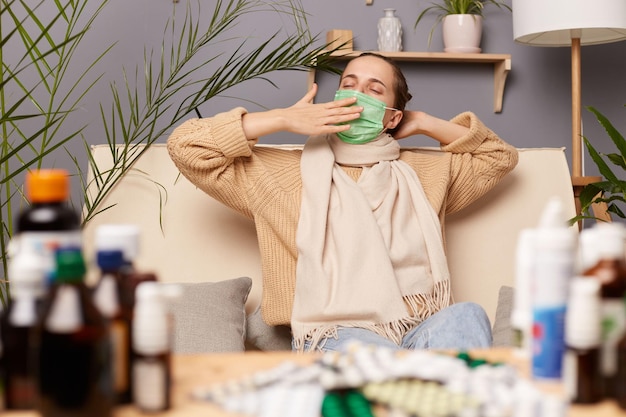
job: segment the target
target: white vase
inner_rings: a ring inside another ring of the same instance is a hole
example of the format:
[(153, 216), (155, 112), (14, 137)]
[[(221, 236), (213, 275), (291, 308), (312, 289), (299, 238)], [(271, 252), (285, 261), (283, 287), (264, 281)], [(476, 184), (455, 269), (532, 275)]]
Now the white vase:
[(397, 52), (402, 50), (402, 27), (399, 18), (395, 16), (395, 9), (384, 9), (384, 17), (380, 18), (377, 25), (378, 31), (378, 50), (386, 52)]
[(444, 52), (461, 53), (481, 53), (480, 45), (482, 34), (482, 16), (465, 14), (457, 14), (444, 17), (442, 24), (444, 48)]

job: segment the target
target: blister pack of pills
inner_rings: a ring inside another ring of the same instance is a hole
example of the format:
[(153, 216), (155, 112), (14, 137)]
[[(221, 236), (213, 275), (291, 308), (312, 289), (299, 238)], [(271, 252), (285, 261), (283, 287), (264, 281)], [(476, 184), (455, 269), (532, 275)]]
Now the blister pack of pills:
[(413, 351), (393, 351), (389, 349), (367, 346), (356, 342), (345, 352), (327, 352), (312, 364), (307, 365), (285, 362), (273, 368), (196, 391), (194, 397), (213, 402), (229, 411), (256, 417), (374, 417), (373, 408), (385, 410), (386, 416), (391, 417), (562, 417), (566, 414), (566, 404), (562, 399), (542, 393), (530, 381), (520, 377), (514, 367), (506, 364), (494, 364), (462, 353), (455, 356), (425, 350)]

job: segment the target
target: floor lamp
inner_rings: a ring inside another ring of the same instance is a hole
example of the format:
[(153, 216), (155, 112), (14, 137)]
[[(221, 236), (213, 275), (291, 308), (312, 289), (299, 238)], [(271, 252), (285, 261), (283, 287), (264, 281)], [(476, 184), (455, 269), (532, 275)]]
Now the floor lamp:
[(516, 42), (533, 46), (556, 47), (571, 47), (572, 132), (572, 146), (571, 153), (572, 181), (576, 195), (586, 184), (599, 181), (600, 177), (584, 177), (582, 171), (583, 158), (581, 142), (581, 45), (591, 45), (626, 40), (626, 0), (512, 0), (514, 38)]

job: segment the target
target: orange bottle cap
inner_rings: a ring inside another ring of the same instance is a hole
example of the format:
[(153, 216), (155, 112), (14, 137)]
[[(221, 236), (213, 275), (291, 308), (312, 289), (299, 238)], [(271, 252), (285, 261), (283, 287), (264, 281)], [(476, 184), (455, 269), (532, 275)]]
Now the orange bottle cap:
[(28, 172), (26, 176), (26, 186), (27, 198), (31, 203), (46, 202), (57, 202), (66, 200), (69, 195), (69, 177), (67, 171), (60, 169), (42, 169)]

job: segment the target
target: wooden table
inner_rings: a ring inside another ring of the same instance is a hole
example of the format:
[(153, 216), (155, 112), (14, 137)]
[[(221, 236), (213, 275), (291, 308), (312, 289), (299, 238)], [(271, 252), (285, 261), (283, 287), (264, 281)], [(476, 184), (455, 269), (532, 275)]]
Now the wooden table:
[[(310, 363), (318, 356), (314, 355), (298, 355), (287, 352), (264, 353), (258, 352), (249, 352), (242, 354), (226, 353), (222, 354), (200, 355), (176, 355), (172, 361), (174, 379), (173, 384), (173, 407), (169, 412), (149, 415), (157, 417), (235, 417), (236, 415), (227, 413), (210, 403), (192, 399), (190, 394), (194, 389), (209, 386), (213, 384), (242, 377), (250, 373), (274, 367), (286, 360), (293, 361), (300, 364)], [(615, 416), (626, 417), (626, 411), (622, 410), (614, 403), (610, 401), (605, 401), (597, 405), (589, 406), (572, 406), (568, 415), (572, 417), (604, 417)], [(509, 349), (492, 349), (488, 350), (472, 352), (473, 356), (484, 358), (490, 361), (504, 361), (512, 363), (525, 373), (527, 368), (523, 362), (514, 358)], [(115, 411), (114, 417), (137, 417), (147, 415), (140, 413), (134, 406), (122, 406)], [(0, 415), (8, 417), (37, 417), (39, 413), (31, 412), (5, 412)], [(552, 391), (558, 391), (560, 387), (553, 384), (541, 384), (541, 388)]]

